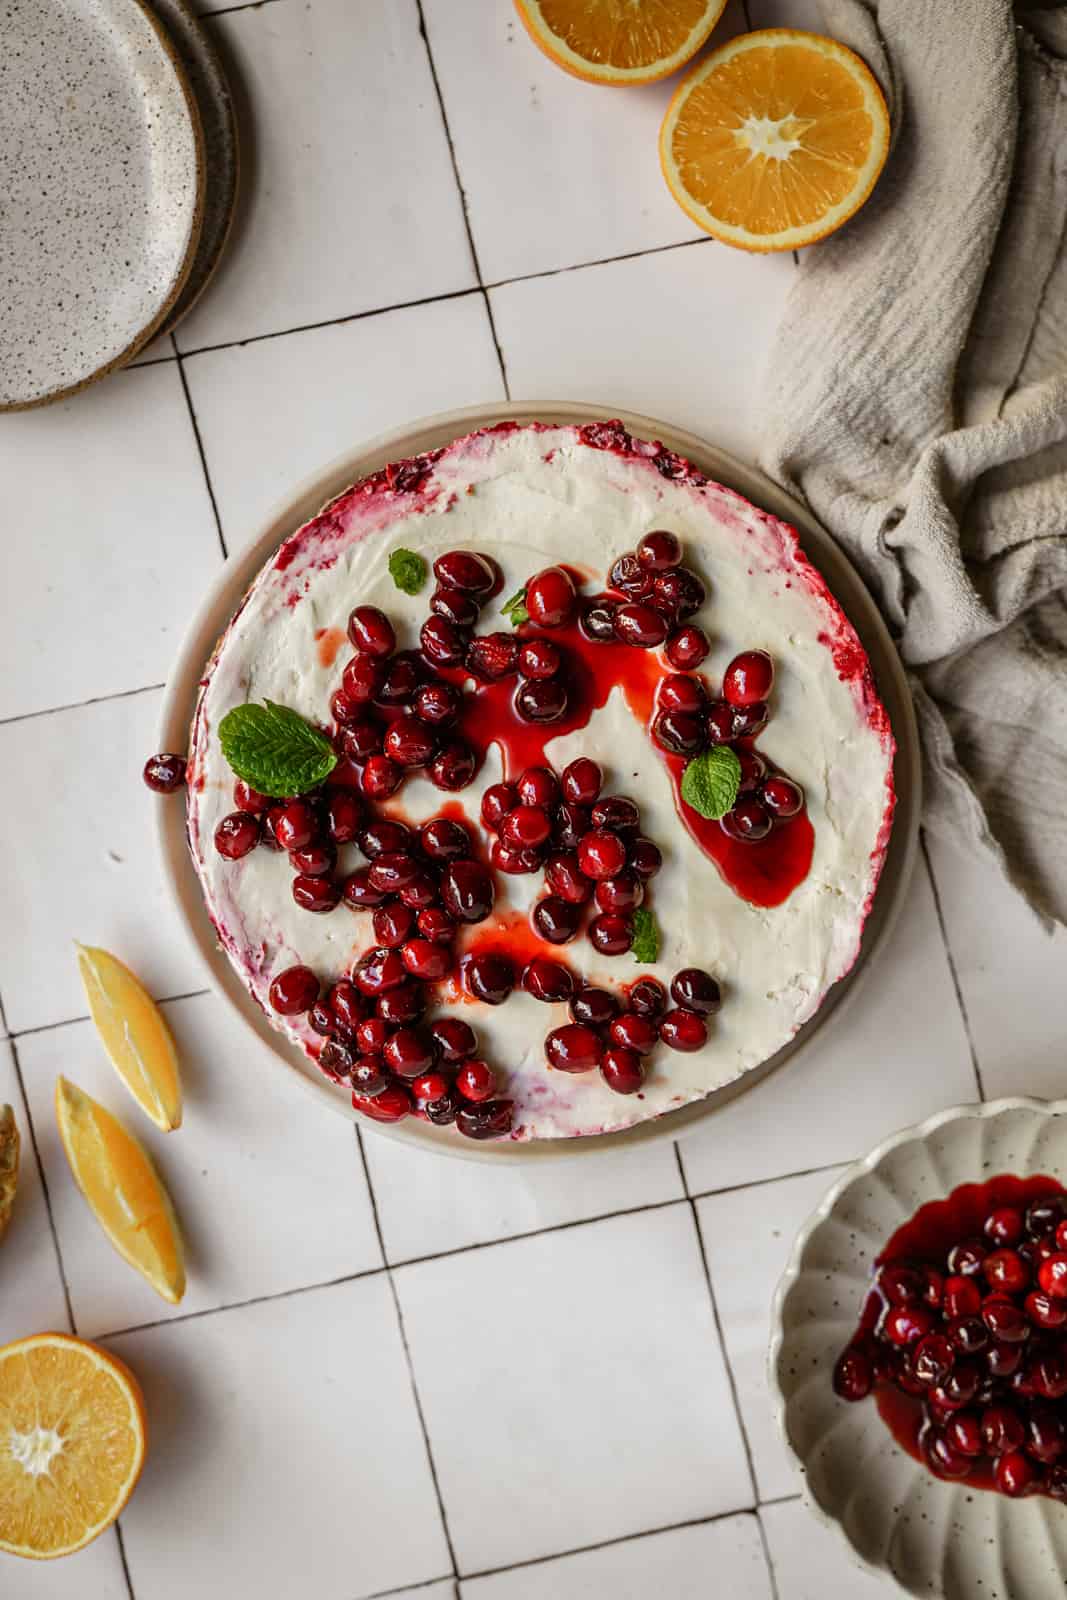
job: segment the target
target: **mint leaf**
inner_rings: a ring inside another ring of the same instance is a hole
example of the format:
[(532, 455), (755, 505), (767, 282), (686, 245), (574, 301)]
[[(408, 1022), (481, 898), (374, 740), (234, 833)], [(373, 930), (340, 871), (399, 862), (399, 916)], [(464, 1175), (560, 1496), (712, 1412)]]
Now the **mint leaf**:
[(732, 809), (737, 797), (741, 775), (740, 763), (735, 751), (727, 745), (716, 745), (694, 757), (685, 766), (681, 783), (682, 799), (702, 816), (708, 819), (719, 819)]
[(634, 911), (632, 918), (634, 930), (631, 952), (635, 961), (643, 963), (654, 963), (658, 959), (660, 947), (660, 935), (653, 913), (647, 908), (641, 907)]
[(517, 627), (529, 621), (529, 615), (525, 603), (525, 584), (501, 607), (501, 613), (508, 617), (513, 627)]
[(261, 793), (272, 797), (283, 798), (306, 792), (322, 782), (336, 765), (337, 756), (329, 739), (292, 710), (268, 700), (263, 706), (249, 703), (232, 708), (219, 724), (219, 737), (223, 755), (236, 775)]
[(396, 587), (408, 595), (415, 595), (425, 585), (428, 570), (426, 560), (415, 552), (404, 548), (398, 548), (390, 554), (388, 561), (388, 569)]

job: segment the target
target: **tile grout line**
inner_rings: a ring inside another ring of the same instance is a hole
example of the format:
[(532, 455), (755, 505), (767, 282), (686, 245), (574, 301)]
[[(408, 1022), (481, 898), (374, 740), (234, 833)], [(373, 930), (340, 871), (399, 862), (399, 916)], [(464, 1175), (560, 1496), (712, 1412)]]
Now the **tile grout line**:
[(393, 1301), (397, 1324), (408, 1372), (412, 1395), (423, 1439), (428, 1464), (454, 1580), (458, 1583), (459, 1569), (435, 1458), (417, 1380), (401, 1304), (386, 1249), (381, 1225), (377, 1200), (364, 1148), (360, 1129), (355, 1127), (356, 1143), (370, 1202), (374, 1226), (384, 1266), (384, 1271)]
[(780, 1593), (776, 1569), (762, 1515), (762, 1507), (758, 1504), (755, 1511), (756, 1525), (765, 1562), (771, 1594), (771, 1600), (780, 1600)]
[(451, 1573), (446, 1573), (434, 1578), (421, 1580), (415, 1584), (404, 1584), (384, 1590), (375, 1591), (371, 1594), (358, 1597), (358, 1600), (388, 1600), (395, 1596), (405, 1596), (429, 1589), (440, 1583), (449, 1582), (453, 1584), (453, 1600), (458, 1600), (458, 1579)]
[[(29, 1037), (67, 1027), (71, 1027), (91, 1020), (89, 1014), (85, 1013), (47, 1023), (38, 1024), (23, 1028), (11, 1030), (7, 1036), (12, 1040)], [(186, 991), (170, 995), (162, 995), (153, 997), (158, 1005), (168, 1005), (194, 998), (199, 998), (213, 993), (210, 987), (191, 991)]]
[(506, 364), (496, 326), (490, 298), (483, 277), (470, 219), (467, 195), (461, 178), (457, 156), (425, 19), (422, 0), (415, 0), (420, 32), (436, 96), (457, 190), (460, 200), (471, 257), (486, 313), (496, 353), (506, 400), (512, 399)]
[(695, 1200), (690, 1194), (679, 1145), (675, 1140), (674, 1149), (679, 1173), (694, 1226), (714, 1323), (741, 1438), (751, 1486), (753, 1507), (758, 1504), (759, 1494), (751, 1445), (740, 1402), (737, 1384), (733, 1370), (715, 1294), (702, 1230)]
[(968, 1045), (979, 1100), (985, 1103), (986, 1095), (970, 1020), (948, 934), (939, 888), (927, 845), (925, 830), (920, 829), (919, 843), (931, 888), (938, 925)]
[(129, 1567), (121, 1525), (121, 1519), (117, 1519), (114, 1525), (114, 1529), (117, 1541), (122, 1570), (130, 1600), (136, 1600)]
[(130, 689), (91, 697), (83, 701), (42, 708), (8, 717), (0, 718), (0, 728), (44, 717), (65, 713), (161, 690), (165, 687), (165, 683), (155, 683)]
[(13, 1036), (9, 1042), (24, 1113), (36, 1164), (63, 1292), (69, 1327), (72, 1334), (77, 1335), (77, 1327), (73, 1313), (71, 1297), (56, 1225), (49, 1188), (24, 1079), (16, 1041)]
[(184, 358), (176, 343), (173, 332), (170, 336), (177, 363), (177, 368), (183, 391), (206, 486), (214, 518), (218, 540), (224, 562), (228, 558), (229, 553), (223, 530), (217, 501), (208, 466), (203, 441), (184, 366)]

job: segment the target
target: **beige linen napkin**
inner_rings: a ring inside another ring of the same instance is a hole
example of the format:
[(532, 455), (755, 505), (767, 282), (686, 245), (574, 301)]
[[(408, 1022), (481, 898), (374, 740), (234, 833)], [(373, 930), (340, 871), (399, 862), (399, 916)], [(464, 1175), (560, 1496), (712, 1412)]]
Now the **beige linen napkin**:
[(1067, 922), (1067, 143), (1067, 10), (1064, 4), (1012, 8), (1009, 0), (820, 0), (827, 31), (863, 54), (887, 90), (894, 124), (894, 147), (873, 199), (840, 235), (805, 252), (770, 364), (762, 465), (801, 497), (851, 554), (883, 608), (911, 677), (924, 745), (925, 820), (929, 827), (994, 856), (1044, 920)]

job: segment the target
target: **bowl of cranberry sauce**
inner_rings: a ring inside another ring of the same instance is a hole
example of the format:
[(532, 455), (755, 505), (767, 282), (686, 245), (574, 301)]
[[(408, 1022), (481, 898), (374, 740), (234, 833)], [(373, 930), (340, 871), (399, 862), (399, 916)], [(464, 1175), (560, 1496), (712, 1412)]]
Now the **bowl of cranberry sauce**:
[(799, 1234), (775, 1301), (769, 1376), (786, 1442), (804, 1474), (806, 1497), (817, 1516), (838, 1529), (864, 1565), (890, 1574), (911, 1594), (959, 1600), (1050, 1600), (1067, 1589), (1067, 1187), (1067, 1104), (1014, 1099), (949, 1110), (890, 1139), (840, 1179)]

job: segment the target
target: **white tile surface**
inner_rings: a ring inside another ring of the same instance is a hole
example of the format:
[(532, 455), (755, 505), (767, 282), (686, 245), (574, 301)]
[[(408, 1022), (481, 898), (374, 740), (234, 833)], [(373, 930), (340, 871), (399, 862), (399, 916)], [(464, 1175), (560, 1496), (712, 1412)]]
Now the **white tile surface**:
[(394, 1274), (461, 1574), (531, 1559), (639, 1531), (740, 1508), (751, 1502), (751, 1488), (687, 1205), (587, 1225), (400, 1269)]
[(390, 1592), (389, 1600), (457, 1600), (457, 1587), (455, 1581), (452, 1578), (428, 1585), (421, 1585), (416, 1588)]
[[(672, 198), (659, 169), (658, 130), (677, 80), (622, 90), (587, 84), (561, 71), (533, 45), (512, 5), (486, 5), (483, 0), (423, 0), (427, 26), (467, 200), (470, 221), (484, 281), (488, 282), (649, 249), (701, 235)], [(722, 40), (742, 24), (739, 0), (732, 0), (713, 37)]]
[(940, 933), (928, 874), (920, 857), (896, 928), (840, 1011), (798, 1056), (761, 1084), (722, 1109), (708, 1124), (679, 1141), (689, 1186), (696, 1194), (855, 1159), (893, 1131), (949, 1105), (978, 1099), (969, 1050)]
[(466, 288), (475, 282), (460, 198), (413, 0), (352, 7), (348, 0), (275, 0), (222, 16), (209, 26), (240, 87), (241, 132), (248, 152), (234, 233), (210, 290), (176, 331), (181, 351), (292, 328)]
[(998, 872), (932, 835), (926, 839), (986, 1098), (1018, 1094), (1057, 1098), (1067, 1093), (1064, 1065), (1064, 1041), (1067, 1036), (1067, 930), (1049, 936)]
[(0, 726), (0, 772), (20, 777), (4, 786), (5, 816), (11, 836), (33, 843), (0, 854), (0, 902), (9, 936), (0, 941), (0, 989), (9, 1028), (14, 1032), (88, 1014), (75, 963), (72, 940), (101, 945), (132, 962), (153, 994), (166, 997), (204, 987), (204, 975), (165, 892), (154, 841), (153, 806), (182, 801), (153, 795), (142, 783), (140, 773), (147, 756), (158, 749), (159, 692), (140, 693)]
[(766, 1377), (767, 1350), (771, 1331), (771, 1302), (800, 1226), (831, 1186), (840, 1169), (734, 1191), (698, 1201), (698, 1212), (727, 1354), (737, 1390), (761, 1499), (773, 1499), (797, 1492), (798, 1479), (774, 1417)]
[(109, 1530), (82, 1551), (60, 1560), (33, 1562), (0, 1553), (0, 1591), (7, 1600), (129, 1600), (129, 1592), (124, 1578), (116, 1533)]
[(363, 1134), (363, 1146), (374, 1191), (387, 1257), (394, 1263), (681, 1198), (683, 1191), (673, 1145), (667, 1142), (652, 1147), (611, 1153), (590, 1161), (562, 1161), (497, 1171), (488, 1164), (430, 1158), (395, 1141), (377, 1137), (369, 1127)]
[[(166, 1006), (182, 1064), (186, 1108), (182, 1128), (168, 1136), (149, 1125), (105, 1058), (89, 1021), (26, 1036), (20, 1043), (20, 1058), (48, 1184), (78, 1331), (88, 1337), (365, 1272), (382, 1264), (369, 1199), (353, 1132), (340, 1118), (324, 1117), (310, 1098), (278, 1077), (218, 998), (207, 995)], [(168, 1306), (115, 1254), (74, 1185), (54, 1123), (52, 1100), (56, 1075), (61, 1072), (120, 1116), (150, 1151), (171, 1194), (187, 1246), (188, 1289), (179, 1307)]]
[[(20, 1164), (15, 1206), (0, 1251), (0, 1345), (44, 1330), (70, 1331), (59, 1264), (48, 1219), (47, 1206), (17, 1077), (11, 1045), (0, 1041), (0, 1104), (12, 1104), (20, 1136)], [(0, 1580), (0, 1593), (6, 1592)]]
[[(185, 367), (228, 548), (233, 551), (253, 534), (268, 512), (308, 474), (365, 439), (427, 413), (504, 398), (500, 370), (482, 294), (475, 293), (452, 300), (359, 319), (346, 323), (189, 357)], [(262, 396), (277, 396), (280, 403), (263, 408)]]
[(779, 1600), (898, 1600), (902, 1592), (897, 1584), (886, 1576), (871, 1576), (854, 1561), (839, 1536), (821, 1525), (799, 1500), (763, 1508), (760, 1513), (766, 1532), (776, 1579)]
[(134, 1592), (142, 1600), (234, 1600), (238, 1596), (314, 1596), (316, 1600), (348, 1600), (442, 1576), (450, 1564), (388, 1284), (380, 1277), (128, 1335), (110, 1342), (144, 1384), (152, 1435), (151, 1451), (140, 1485), (122, 1521)]
[(678, 1529), (478, 1579), (466, 1579), (461, 1586), (462, 1600), (647, 1600), (656, 1593), (668, 1600), (709, 1600), (713, 1594), (734, 1600), (771, 1600), (772, 1591), (755, 1514), (745, 1514), (705, 1524)]
[(175, 362), (116, 375), (59, 405), (5, 417), (0, 436), (0, 481), (3, 485), (5, 627), (0, 632), (0, 719), (163, 682), (187, 619), (222, 557), (191, 424)]
[(744, 456), (754, 459), (758, 446), (757, 405), (761, 375), (796, 270), (790, 256), (750, 257), (709, 240), (637, 259), (589, 267), (501, 287), (490, 295), (513, 398), (576, 398), (637, 411), (681, 424)]

